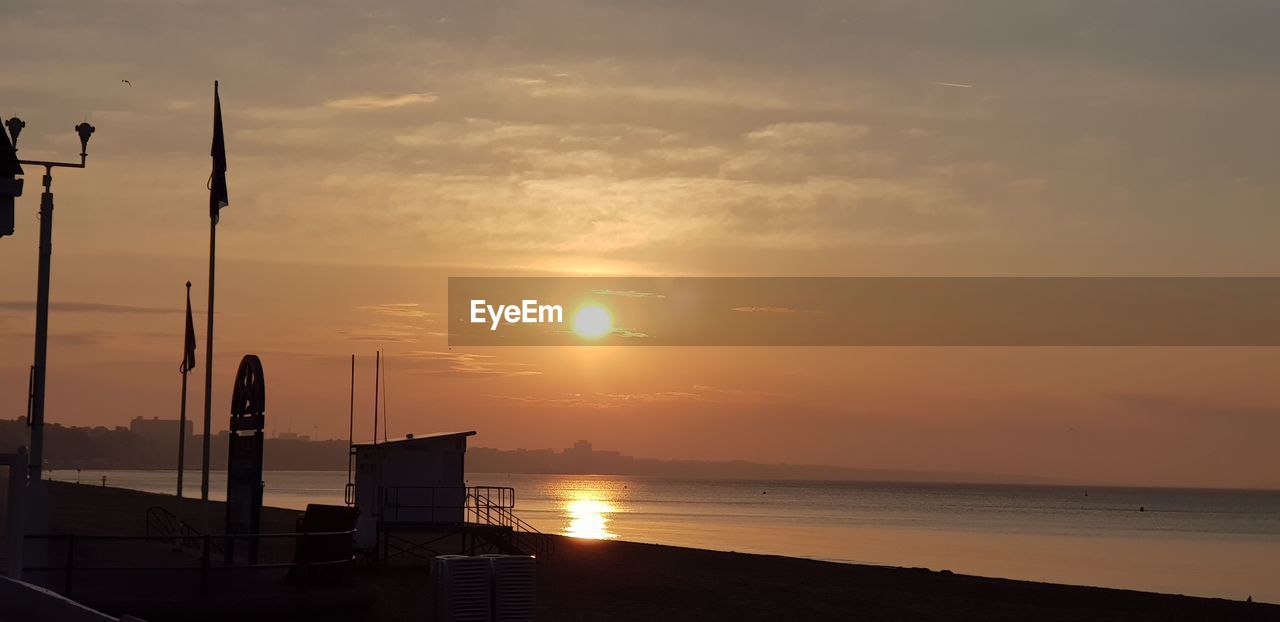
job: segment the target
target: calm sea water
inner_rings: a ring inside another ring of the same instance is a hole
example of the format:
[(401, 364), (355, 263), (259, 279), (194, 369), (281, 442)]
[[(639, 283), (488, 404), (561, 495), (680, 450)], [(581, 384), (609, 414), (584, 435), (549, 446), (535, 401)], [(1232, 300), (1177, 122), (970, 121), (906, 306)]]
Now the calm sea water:
[[(622, 476), (475, 474), (468, 474), (469, 485), (511, 486), (517, 490), (517, 514), (542, 531), (580, 537), (613, 539), (851, 562), (943, 569), (976, 575), (1231, 598), (1280, 602), (1280, 491), (1231, 491), (988, 485), (778, 481), (704, 481)], [(265, 498), (267, 505), (300, 509), (310, 502), (341, 504), (346, 472), (283, 472), (267, 473)], [(174, 493), (175, 471), (84, 471), (77, 474), (82, 483), (98, 483), (153, 492)], [(225, 492), (225, 472), (212, 474), (211, 497), (221, 500)], [(187, 496), (198, 496), (199, 472), (185, 475)], [(52, 478), (75, 482), (76, 471), (52, 471)]]

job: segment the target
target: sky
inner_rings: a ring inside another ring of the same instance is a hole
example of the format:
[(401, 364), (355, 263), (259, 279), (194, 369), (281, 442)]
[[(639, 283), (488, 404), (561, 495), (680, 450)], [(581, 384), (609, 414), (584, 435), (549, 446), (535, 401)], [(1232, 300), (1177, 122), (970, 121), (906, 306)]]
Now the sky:
[[(565, 447), (580, 438), (633, 455), (1008, 474), (1070, 482), (1280, 488), (1280, 411), (1272, 385), (1280, 358), (1271, 348), (448, 348), (442, 323), (449, 276), (1126, 276), (1275, 275), (1280, 254), (1274, 146), (1280, 141), (1280, 41), (1271, 35), (1280, 7), (1271, 2), (866, 1), (540, 2), (179, 2), (15, 0), (0, 21), (0, 114), (27, 120), (19, 145), (23, 158), (74, 158), (76, 123), (95, 124), (86, 171), (57, 171), (47, 420), (70, 425), (124, 425), (135, 416), (177, 416), (185, 280), (202, 314), (206, 298), (212, 80), (221, 80), (231, 199), (219, 225), (213, 425), (225, 430), (234, 365), (245, 352), (261, 355), (268, 381), (268, 430), (346, 438), (350, 354), (358, 355), (356, 440), (371, 435), (373, 352), (387, 352), (387, 423), (394, 434), (476, 429), (475, 444), (505, 448)], [(0, 239), (0, 417), (25, 415), (37, 252), (38, 171), (30, 170), (14, 236)], [(204, 369), (196, 369), (189, 412), (199, 417)], [(197, 316), (203, 366), (204, 315)]]

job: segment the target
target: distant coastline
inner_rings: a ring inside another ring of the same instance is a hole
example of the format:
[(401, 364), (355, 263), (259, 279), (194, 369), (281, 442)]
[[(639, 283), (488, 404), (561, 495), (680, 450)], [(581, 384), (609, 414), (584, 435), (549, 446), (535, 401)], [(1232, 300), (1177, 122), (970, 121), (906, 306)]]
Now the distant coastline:
[[(565, 449), (504, 449), (469, 447), (466, 461), (470, 472), (548, 474), (594, 474), (716, 479), (874, 481), (899, 482), (1055, 484), (1060, 482), (1034, 478), (986, 474), (841, 467), (826, 465), (771, 464), (742, 461), (665, 460), (628, 456), (616, 451), (597, 450), (586, 440)], [(46, 426), (47, 467), (54, 469), (127, 469), (150, 470), (175, 468), (177, 441), (177, 421), (137, 419), (131, 427), (77, 427), (51, 423)], [(314, 440), (302, 435), (286, 433), (265, 439), (264, 466), (267, 470), (325, 471), (347, 469), (347, 440)], [(23, 418), (0, 420), (0, 448), (26, 445), (28, 432)], [(226, 469), (227, 432), (211, 437), (211, 468)], [(202, 436), (188, 434), (185, 465), (187, 469), (199, 468)]]

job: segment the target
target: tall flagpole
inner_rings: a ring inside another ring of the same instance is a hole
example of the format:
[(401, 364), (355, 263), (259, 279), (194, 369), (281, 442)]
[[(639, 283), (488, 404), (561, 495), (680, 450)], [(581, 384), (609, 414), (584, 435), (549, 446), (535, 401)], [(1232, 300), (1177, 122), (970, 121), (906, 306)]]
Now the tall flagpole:
[(213, 359), (214, 322), (216, 229), (217, 220), (215, 212), (210, 221), (210, 241), (208, 287), (206, 349), (203, 424), (203, 449), (201, 483), (201, 497), (204, 514), (204, 524), (203, 533), (209, 534), (210, 522), (209, 491), (211, 419), (211, 394)]
[(209, 308), (205, 334), (205, 455), (200, 464), (200, 499), (205, 508), (205, 535), (209, 530), (209, 439), (212, 417), (214, 410), (212, 401), (214, 386), (214, 254), (218, 244), (218, 218), (213, 216), (209, 220)]
[(210, 193), (210, 240), (207, 313), (205, 380), (201, 496), (204, 516), (203, 533), (210, 534), (209, 478), (210, 474), (211, 400), (213, 369), (216, 227), (219, 220), (219, 210), (229, 204), (225, 175), (227, 166), (218, 85), (216, 80), (214, 86), (214, 128), (211, 152), (213, 167), (208, 186)]

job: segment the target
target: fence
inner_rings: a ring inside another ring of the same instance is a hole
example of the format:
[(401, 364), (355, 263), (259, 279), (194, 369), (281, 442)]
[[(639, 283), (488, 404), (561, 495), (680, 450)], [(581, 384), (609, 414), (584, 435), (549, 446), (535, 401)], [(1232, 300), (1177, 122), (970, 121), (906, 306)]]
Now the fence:
[[(46, 564), (23, 566), (24, 575), (61, 592), (64, 596), (74, 597), (78, 579), (86, 575), (109, 575), (113, 578), (154, 572), (161, 577), (152, 583), (159, 589), (173, 589), (178, 576), (195, 574), (198, 578), (199, 595), (211, 594), (215, 575), (247, 575), (274, 570), (288, 570), (287, 578), (305, 586), (318, 577), (349, 579), (354, 561), (350, 543), (355, 530), (330, 532), (215, 535), (186, 535), (174, 537), (152, 535), (136, 536), (56, 534), (26, 535), (26, 541), (45, 542)], [(290, 561), (215, 564), (213, 555), (221, 550), (234, 551), (236, 542), (242, 540), (249, 545), (278, 553), (291, 550), (295, 559)], [(196, 559), (185, 558), (183, 563), (162, 563), (167, 559), (183, 555), (182, 547), (192, 548), (191, 543), (198, 544), (199, 555)], [(294, 547), (258, 545), (294, 540)], [(158, 549), (156, 545), (173, 545), (179, 551)], [(133, 580), (122, 585), (135, 586)], [(112, 547), (123, 550), (111, 551)]]

